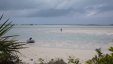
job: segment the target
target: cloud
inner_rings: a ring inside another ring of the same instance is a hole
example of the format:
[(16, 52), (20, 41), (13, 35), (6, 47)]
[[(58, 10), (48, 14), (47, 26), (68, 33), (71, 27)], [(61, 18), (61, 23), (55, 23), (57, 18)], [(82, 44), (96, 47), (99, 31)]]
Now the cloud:
[[(30, 17), (28, 16), (32, 17), (30, 16), (37, 17), (35, 16), (40, 17), (51, 17), (64, 16), (70, 14), (70, 12), (73, 12), (73, 14), (76, 13), (82, 14), (86, 14), (86, 16), (96, 15), (96, 14), (108, 11), (112, 11), (113, 9), (113, 4), (111, 2), (113, 1), (99, 0), (100, 1), (96, 0), (93, 1), (89, 0), (84, 0), (86, 1), (82, 0), (1, 0), (0, 3), (0, 10), (4, 10), (10, 13), (11, 12), (15, 12), (17, 13), (13, 16), (23, 16)], [(13, 15), (12, 13), (11, 15)]]
[(39, 5), (43, 5), (42, 4), (41, 0), (0, 0), (0, 10), (7, 10), (5, 11), (12, 10), (18, 10), (27, 9), (31, 9), (36, 8), (41, 6)]
[[(112, 20), (113, 12), (112, 14), (113, 10), (113, 3), (112, 5), (113, 0), (108, 0), (110, 1), (106, 0), (0, 0), (0, 13), (6, 12), (7, 15), (11, 17), (22, 18), (28, 18), (32, 17), (43, 18), (51, 18), (55, 17), (55, 19), (54, 20), (62, 19), (59, 17), (65, 17), (63, 18), (65, 21), (65, 18), (69, 18), (69, 19), (67, 23), (76, 21), (81, 22), (83, 22), (86, 18), (86, 21), (93, 21), (91, 20), (99, 21), (96, 19), (105, 19), (106, 17), (106, 21), (110, 19)], [(53, 21), (53, 20), (48, 19), (50, 20), (47, 21)], [(72, 20), (70, 22), (70, 19), (74, 19)]]
[(73, 9), (57, 9), (53, 8), (49, 8), (47, 9), (43, 9), (35, 11), (33, 14), (28, 15), (29, 18), (29, 16), (32, 17), (55, 17), (62, 16), (66, 16), (72, 12), (76, 11)]

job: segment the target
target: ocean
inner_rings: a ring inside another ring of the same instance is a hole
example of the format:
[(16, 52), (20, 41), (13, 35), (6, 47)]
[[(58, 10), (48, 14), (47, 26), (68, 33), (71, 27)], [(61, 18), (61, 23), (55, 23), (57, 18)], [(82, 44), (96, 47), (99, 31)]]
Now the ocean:
[[(19, 41), (25, 42), (31, 37), (32, 37), (34, 41), (35, 39), (35, 43), (29, 45), (29, 47), (34, 47), (38, 50), (40, 50), (36, 48), (46, 48), (43, 50), (46, 50), (46, 52), (40, 52), (40, 54), (46, 53), (45, 54), (47, 55), (44, 57), (48, 57), (47, 53), (47, 51), (49, 55), (50, 53), (46, 49), (54, 49), (51, 51), (52, 53), (50, 54), (54, 54), (53, 52), (54, 52), (53, 50), (60, 49), (58, 50), (57, 50), (58, 52), (61, 48), (62, 50), (65, 49), (69, 49), (73, 51), (81, 50), (86, 51), (84, 50), (89, 50), (93, 51), (97, 48), (103, 48), (101, 49), (105, 52), (107, 52), (107, 49), (111, 46), (113, 46), (113, 26), (86, 26), (70, 25), (19, 25), (17, 26), (16, 26), (5, 35), (20, 35), (15, 38), (15, 39)], [(66, 54), (71, 55), (71, 53), (73, 53), (74, 55), (75, 51), (74, 53), (72, 52), (68, 53), (69, 52), (65, 52)], [(86, 53), (90, 53), (88, 52), (82, 52), (82, 54), (85, 54), (90, 55)], [(57, 57), (61, 57), (59, 55), (61, 54), (56, 54), (56, 58)], [(85, 60), (88, 57), (84, 57)], [(37, 54), (38, 54), (39, 51), (37, 51)], [(36, 52), (34, 52), (34, 56), (35, 54)], [(85, 56), (86, 55), (83, 55), (81, 56)], [(52, 55), (54, 56), (55, 56), (55, 55)], [(80, 56), (82, 55), (78, 55)]]

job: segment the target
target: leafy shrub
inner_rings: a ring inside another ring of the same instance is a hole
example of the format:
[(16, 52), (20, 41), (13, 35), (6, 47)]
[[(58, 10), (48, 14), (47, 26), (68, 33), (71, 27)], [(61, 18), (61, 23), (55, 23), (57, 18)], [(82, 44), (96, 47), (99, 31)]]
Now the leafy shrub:
[(65, 63), (63, 59), (56, 59), (58, 60), (50, 59), (52, 60), (47, 63), (48, 64), (67, 64), (66, 61)]
[(81, 64), (78, 58), (76, 58), (69, 56), (68, 63), (69, 64)]
[(86, 60), (86, 64), (113, 64), (113, 47), (110, 47), (109, 50), (110, 51), (112, 52), (109, 54), (103, 54), (101, 51), (101, 49), (96, 49), (97, 55), (96, 55), (91, 59), (87, 61)]
[(45, 62), (44, 59), (40, 58), (39, 59), (39, 63), (37, 64), (68, 64), (62, 59), (57, 58), (59, 59), (52, 59), (48, 62)]

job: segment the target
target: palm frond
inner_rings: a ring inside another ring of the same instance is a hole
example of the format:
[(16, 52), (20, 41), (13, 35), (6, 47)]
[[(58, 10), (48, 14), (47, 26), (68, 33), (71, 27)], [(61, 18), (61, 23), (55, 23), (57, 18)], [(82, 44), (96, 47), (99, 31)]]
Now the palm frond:
[(3, 17), (3, 13), (0, 18), (1, 21)]
[[(22, 49), (27, 47), (24, 47), (24, 45), (27, 45), (23, 43), (18, 42), (16, 40), (10, 39), (11, 37), (5, 37), (3, 38), (4, 35), (11, 29), (13, 28), (14, 24), (12, 24), (12, 22), (9, 22), (9, 19), (6, 20), (4, 23), (0, 23), (0, 64), (4, 64), (5, 63), (5, 64), (11, 64), (6, 62), (13, 62), (15, 64), (15, 62), (17, 62), (19, 60), (19, 57), (18, 56), (17, 53), (21, 53), (17, 50)], [(2, 19), (3, 18), (3, 15), (0, 17), (0, 22)], [(13, 36), (12, 37), (13, 37)]]

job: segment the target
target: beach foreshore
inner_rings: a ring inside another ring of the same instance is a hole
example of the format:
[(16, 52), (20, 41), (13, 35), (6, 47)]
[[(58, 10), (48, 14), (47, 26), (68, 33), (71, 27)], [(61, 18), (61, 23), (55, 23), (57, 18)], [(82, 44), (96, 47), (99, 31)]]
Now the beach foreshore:
[[(83, 62), (91, 58), (93, 57), (91, 56), (94, 56), (96, 54), (94, 50), (84, 50), (74, 49), (70, 49), (56, 48), (41, 47), (35, 47), (37, 46), (33, 47), (29, 47), (25, 49), (19, 51), (22, 53), (22, 54), (20, 58), (23, 60), (21, 61), (32, 64), (34, 62), (38, 62), (39, 57), (40, 58), (42, 58), (46, 61), (50, 61), (48, 60), (53, 59), (61, 58), (65, 60), (67, 63), (67, 61), (69, 57), (70, 56), (74, 56), (75, 58), (79, 58), (81, 62)], [(30, 60), (33, 59), (32, 61)]]

